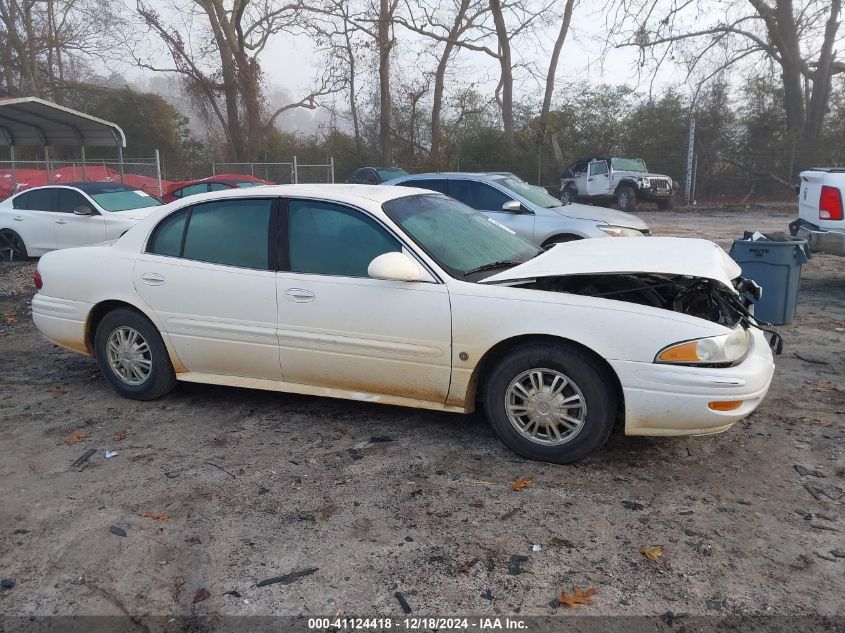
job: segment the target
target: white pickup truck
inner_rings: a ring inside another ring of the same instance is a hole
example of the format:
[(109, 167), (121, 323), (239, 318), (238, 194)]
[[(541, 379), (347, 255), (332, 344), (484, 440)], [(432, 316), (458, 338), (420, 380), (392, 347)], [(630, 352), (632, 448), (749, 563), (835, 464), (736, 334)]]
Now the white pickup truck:
[(845, 217), (843, 213), (843, 198), (845, 198), (845, 168), (814, 168), (800, 173), (799, 200), (799, 218), (789, 225), (791, 234), (807, 240), (812, 252), (820, 252), (845, 256)]

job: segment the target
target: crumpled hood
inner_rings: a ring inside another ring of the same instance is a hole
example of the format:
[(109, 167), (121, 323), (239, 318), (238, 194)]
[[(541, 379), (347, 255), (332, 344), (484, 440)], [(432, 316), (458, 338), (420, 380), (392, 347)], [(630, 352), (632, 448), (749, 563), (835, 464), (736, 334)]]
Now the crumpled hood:
[(710, 241), (701, 239), (666, 237), (652, 237), (647, 239), (627, 238), (587, 239), (559, 244), (525, 263), (484, 279), (480, 283), (498, 283), (557, 276), (596, 274), (612, 274), (645, 273), (688, 276), (716, 280), (733, 291), (732, 280), (741, 275), (741, 268), (722, 248)]
[(643, 172), (623, 170), (614, 170), (613, 172), (614, 176), (629, 177), (637, 179), (648, 177), (649, 178), (666, 178), (672, 180), (668, 175), (648, 172)]
[(576, 218), (595, 221), (601, 223), (628, 228), (632, 228), (643, 231), (648, 229), (647, 223), (638, 217), (628, 213), (604, 207), (594, 206), (574, 203), (558, 207), (554, 207), (554, 211), (566, 216)]
[(163, 205), (155, 206), (134, 209), (130, 209), (122, 211), (110, 212), (113, 216), (125, 219), (139, 221), (145, 218), (155, 212), (161, 209)]

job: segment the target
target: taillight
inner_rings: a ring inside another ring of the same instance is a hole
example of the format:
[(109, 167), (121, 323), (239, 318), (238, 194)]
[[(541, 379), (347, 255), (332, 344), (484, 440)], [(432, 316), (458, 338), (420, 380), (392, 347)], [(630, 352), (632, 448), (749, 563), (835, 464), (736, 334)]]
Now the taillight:
[(841, 194), (839, 188), (828, 186), (822, 186), (819, 204), (819, 220), (843, 220), (843, 206)]
[(43, 284), (43, 280), (41, 275), (39, 271), (36, 269), (35, 273), (33, 278), (35, 287), (39, 290), (42, 288)]

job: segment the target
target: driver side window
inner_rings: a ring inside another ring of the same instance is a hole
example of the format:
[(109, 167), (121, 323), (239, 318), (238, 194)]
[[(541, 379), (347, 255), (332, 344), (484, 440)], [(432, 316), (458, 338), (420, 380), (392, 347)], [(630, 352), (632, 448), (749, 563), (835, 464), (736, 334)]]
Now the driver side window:
[(602, 175), (608, 173), (608, 169), (606, 161), (599, 161), (590, 164), (590, 175), (593, 176), (598, 175)]
[(310, 200), (290, 200), (287, 221), (289, 268), (290, 272), (351, 277), (368, 277), (367, 269), (372, 259), (384, 253), (401, 251), (401, 244), (375, 221), (354, 210), (330, 203)]
[(491, 186), (484, 183), (474, 181), (457, 179), (452, 181), (452, 197), (476, 210), (495, 211), (501, 211), (504, 204), (511, 201), (512, 199)]

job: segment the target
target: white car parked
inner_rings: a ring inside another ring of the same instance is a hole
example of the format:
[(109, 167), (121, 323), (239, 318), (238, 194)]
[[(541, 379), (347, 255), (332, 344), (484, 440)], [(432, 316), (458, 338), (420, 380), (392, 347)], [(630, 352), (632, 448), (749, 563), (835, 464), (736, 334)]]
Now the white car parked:
[(756, 409), (768, 390), (774, 367), (770, 346), (741, 298), (756, 286), (738, 278), (741, 269), (715, 244), (702, 240), (674, 238), (582, 240), (542, 250), (486, 216), (440, 193), (404, 187), (349, 185), (288, 185), (202, 194), (164, 208), (141, 221), (115, 243), (47, 253), (38, 264), (32, 317), (43, 334), (58, 345), (96, 358), (106, 379), (125, 397), (143, 400), (161, 397), (182, 380), (469, 413), (480, 402), (498, 436), (516, 452), (530, 458), (562, 463), (578, 460), (602, 446), (618, 419), (630, 435), (686, 435), (724, 431)]
[(40, 256), (51, 250), (87, 245), (117, 238), (162, 203), (140, 189), (118, 183), (106, 182), (88, 182), (38, 187), (26, 190), (0, 202), (0, 259), (9, 260)]

